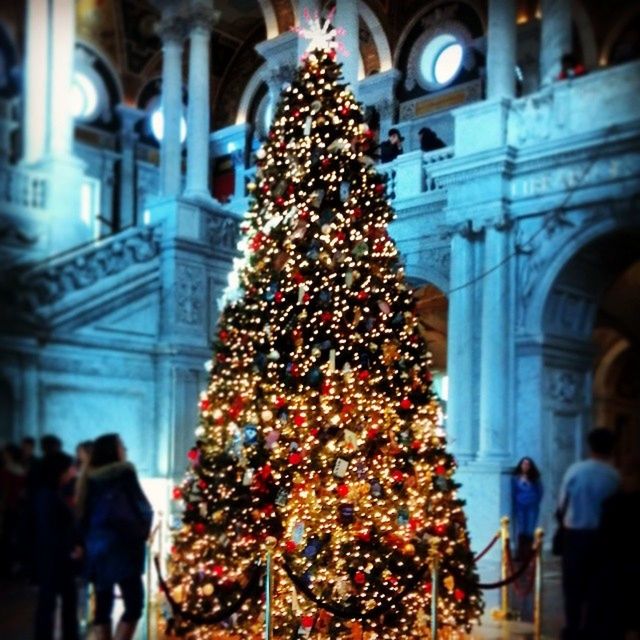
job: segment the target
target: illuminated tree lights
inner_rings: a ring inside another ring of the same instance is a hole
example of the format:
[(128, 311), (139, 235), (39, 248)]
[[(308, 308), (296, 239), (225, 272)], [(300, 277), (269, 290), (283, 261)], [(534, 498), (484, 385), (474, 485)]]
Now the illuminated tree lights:
[(482, 604), (461, 501), (457, 499), (453, 457), (447, 453), (437, 405), (430, 392), (429, 357), (418, 328), (413, 299), (387, 228), (394, 214), (385, 197), (385, 185), (370, 159), (373, 141), (358, 104), (342, 82), (333, 48), (309, 51), (293, 84), (285, 91), (267, 142), (258, 154), (254, 202), (244, 226), (243, 258), (238, 260), (217, 336), (208, 389), (201, 399), (197, 444), (189, 454), (191, 469), (173, 497), (183, 502), (182, 525), (175, 531), (169, 564), (168, 592), (177, 612), (175, 632), (196, 640), (260, 637), (264, 622), (263, 557), (275, 538), (274, 637), (409, 639), (429, 637), (431, 586), (427, 555), (434, 539), (441, 557), (438, 611), (441, 625), (464, 630), (481, 614)]

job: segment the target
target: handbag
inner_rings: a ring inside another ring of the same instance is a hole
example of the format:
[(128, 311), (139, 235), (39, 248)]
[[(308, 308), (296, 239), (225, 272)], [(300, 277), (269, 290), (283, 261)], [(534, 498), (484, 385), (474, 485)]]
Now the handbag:
[(563, 520), (568, 507), (569, 496), (567, 493), (563, 505), (556, 511), (555, 515), (557, 522), (557, 527), (553, 535), (551, 549), (553, 555), (558, 556), (562, 556), (564, 551), (566, 531)]

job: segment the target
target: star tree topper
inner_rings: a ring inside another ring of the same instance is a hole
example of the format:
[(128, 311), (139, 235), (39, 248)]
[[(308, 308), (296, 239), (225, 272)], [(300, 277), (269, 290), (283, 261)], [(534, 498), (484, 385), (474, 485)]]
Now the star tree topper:
[(317, 11), (312, 14), (308, 9), (304, 10), (305, 27), (302, 26), (292, 27), (292, 30), (298, 33), (300, 37), (309, 41), (306, 50), (307, 53), (317, 49), (323, 50), (329, 52), (333, 51), (342, 53), (346, 55), (347, 53), (343, 43), (338, 41), (338, 37), (345, 35), (345, 29), (333, 27), (331, 23), (335, 13), (335, 7), (329, 13), (323, 20)]

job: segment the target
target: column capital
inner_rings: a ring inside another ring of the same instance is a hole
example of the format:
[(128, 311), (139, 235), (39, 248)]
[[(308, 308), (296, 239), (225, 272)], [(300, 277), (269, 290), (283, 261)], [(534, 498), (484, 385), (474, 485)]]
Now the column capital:
[(162, 18), (155, 26), (156, 34), (161, 38), (163, 46), (168, 45), (181, 45), (187, 34), (187, 24), (183, 17), (175, 15), (169, 15)]
[(208, 34), (212, 29), (220, 20), (221, 11), (213, 9), (210, 2), (194, 2), (187, 11), (184, 16), (186, 27), (190, 33), (199, 30), (206, 31)]

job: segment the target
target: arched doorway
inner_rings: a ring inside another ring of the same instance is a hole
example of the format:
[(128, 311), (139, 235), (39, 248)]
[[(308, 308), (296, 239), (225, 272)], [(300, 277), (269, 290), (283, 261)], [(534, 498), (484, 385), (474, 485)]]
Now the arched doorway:
[(448, 334), (448, 299), (444, 292), (432, 284), (426, 284), (416, 289), (415, 294), (420, 331), (432, 356), (431, 368), (434, 380), (433, 388), (440, 400), (443, 412), (446, 416), (446, 405), (448, 398), (447, 352)]
[(640, 231), (610, 233), (596, 238), (578, 250), (560, 269), (548, 293), (544, 307), (541, 373), (541, 423), (543, 430), (540, 452), (545, 473), (548, 499), (544, 526), (549, 528), (558, 489), (565, 470), (570, 464), (586, 455), (585, 436), (594, 426), (607, 426), (620, 435), (618, 461), (623, 462), (640, 457), (640, 324), (637, 320), (640, 316)]

